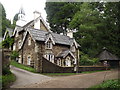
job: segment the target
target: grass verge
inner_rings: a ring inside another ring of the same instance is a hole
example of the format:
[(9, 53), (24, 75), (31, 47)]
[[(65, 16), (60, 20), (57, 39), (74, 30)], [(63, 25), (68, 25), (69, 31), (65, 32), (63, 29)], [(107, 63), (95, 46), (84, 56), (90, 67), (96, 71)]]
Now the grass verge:
[(16, 79), (15, 75), (11, 73), (12, 74), (8, 74), (7, 76), (7, 74), (2, 76), (2, 86), (3, 88), (7, 88), (10, 84), (16, 80)]
[(11, 65), (12, 65), (19, 68), (32, 72), (36, 73), (34, 72), (36, 72), (34, 68), (20, 64), (15, 61), (11, 61)]
[(120, 79), (114, 79), (112, 80), (108, 80), (98, 85), (90, 87), (90, 88), (87, 89), (90, 90), (97, 90), (101, 88), (102, 89), (106, 89), (104, 90), (108, 89), (106, 90), (110, 89), (115, 90), (119, 90), (120, 86)]
[[(99, 71), (85, 71), (85, 72), (81, 72), (81, 73), (42, 73), (43, 75), (47, 75), (47, 76), (69, 76), (69, 75), (79, 75), (79, 74), (87, 74), (87, 73), (102, 72), (102, 71), (106, 71), (106, 70), (99, 70)], [(108, 70), (107, 71), (108, 71)]]

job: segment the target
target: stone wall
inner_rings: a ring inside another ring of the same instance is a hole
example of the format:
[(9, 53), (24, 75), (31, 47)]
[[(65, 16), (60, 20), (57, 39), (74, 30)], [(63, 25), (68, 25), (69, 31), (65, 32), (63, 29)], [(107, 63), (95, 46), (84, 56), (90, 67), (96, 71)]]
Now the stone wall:
[[(42, 73), (70, 73), (74, 72), (74, 67), (61, 67), (57, 65), (50, 62), (44, 58), (42, 60), (43, 69), (42, 67)], [(81, 66), (78, 68), (78, 72), (89, 71), (93, 71), (102, 70), (106, 70), (106, 67), (100, 66)]]
[(14, 50), (18, 51), (19, 50), (18, 43), (20, 39), (22, 43), (22, 41), (24, 36), (23, 35), (24, 32), (22, 32), (18, 33), (18, 36), (16, 38), (17, 31), (14, 38), (14, 43), (16, 43), (16, 49)]
[(45, 25), (44, 25), (42, 21), (40, 23), (40, 29), (45, 31), (49, 31), (48, 30)]
[[(35, 41), (33, 41), (33, 40), (29, 34), (28, 34), (25, 40), (24, 44), (22, 48), (19, 52), (19, 53), (23, 58), (23, 64), (26, 65), (27, 65), (27, 57), (30, 56), (31, 57), (31, 61), (33, 61), (33, 62), (37, 59), (35, 49)], [(31, 39), (31, 45), (28, 45), (28, 40), (29, 36)]]

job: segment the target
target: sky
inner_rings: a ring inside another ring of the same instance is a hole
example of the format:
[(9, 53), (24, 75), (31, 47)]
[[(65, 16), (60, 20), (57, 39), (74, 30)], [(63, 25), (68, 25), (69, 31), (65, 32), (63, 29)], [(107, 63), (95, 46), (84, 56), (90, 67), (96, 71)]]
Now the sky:
[(47, 17), (46, 13), (45, 9), (44, 11), (45, 5), (46, 0), (0, 0), (0, 1), (3, 5), (5, 9), (7, 16), (7, 17), (9, 20), (13, 20), (14, 17), (16, 13), (18, 13), (20, 8), (23, 7), (24, 10), (26, 15), (26, 20), (29, 21), (33, 19), (34, 18), (33, 13), (34, 11), (38, 11), (42, 14), (41, 15), (46, 22), (46, 15)]

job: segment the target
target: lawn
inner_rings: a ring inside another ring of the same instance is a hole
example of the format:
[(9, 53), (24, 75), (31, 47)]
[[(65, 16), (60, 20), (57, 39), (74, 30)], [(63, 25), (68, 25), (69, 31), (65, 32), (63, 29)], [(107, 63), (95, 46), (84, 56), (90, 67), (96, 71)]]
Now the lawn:
[[(69, 75), (79, 75), (79, 74), (87, 74), (87, 73), (102, 72), (102, 71), (106, 71), (106, 70), (99, 70), (99, 71), (85, 71), (85, 72), (81, 72), (81, 73), (42, 73), (43, 75), (47, 75), (47, 76), (69, 76)], [(107, 71), (108, 71), (108, 70)]]
[(19, 68), (32, 72), (36, 72), (34, 68), (20, 64), (15, 61), (11, 61), (11, 65), (12, 65)]
[(103, 89), (107, 90), (105, 89), (109, 90), (107, 89), (114, 90), (119, 90), (120, 86), (120, 79), (115, 79), (111, 80), (108, 80), (98, 85), (90, 87), (88, 90), (98, 90), (99, 88)]

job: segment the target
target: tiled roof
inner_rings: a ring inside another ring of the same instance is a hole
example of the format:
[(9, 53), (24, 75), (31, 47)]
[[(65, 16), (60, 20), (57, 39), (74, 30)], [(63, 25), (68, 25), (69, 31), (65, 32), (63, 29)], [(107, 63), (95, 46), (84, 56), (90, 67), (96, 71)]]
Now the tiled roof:
[(63, 50), (63, 51), (59, 53), (56, 57), (59, 58), (64, 58), (69, 54), (74, 58), (75, 58), (71, 51), (69, 50)]
[(99, 54), (98, 57), (100, 60), (120, 60), (119, 58), (106, 50), (105, 50)]
[(51, 33), (52, 37), (53, 35), (53, 40), (56, 42), (54, 43), (66, 45), (71, 45), (71, 44), (73, 41), (73, 39), (72, 39), (67, 36), (58, 34), (51, 32), (49, 32), (41, 30), (35, 29), (31, 29), (29, 28), (28, 30), (34, 39), (38, 41), (45, 41), (47, 37), (45, 36), (49, 33)]

